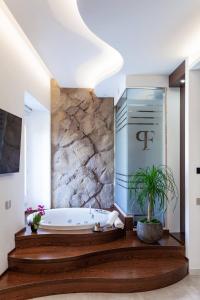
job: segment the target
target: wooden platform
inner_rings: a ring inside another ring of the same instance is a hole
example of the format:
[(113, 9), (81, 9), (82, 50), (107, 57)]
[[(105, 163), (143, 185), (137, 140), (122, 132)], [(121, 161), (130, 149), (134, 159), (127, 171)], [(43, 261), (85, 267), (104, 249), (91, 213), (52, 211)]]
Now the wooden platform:
[(37, 234), (31, 232), (29, 225), (24, 229), (15, 235), (15, 240), (16, 248), (24, 248), (36, 246), (78, 246), (99, 244), (107, 242), (113, 241), (123, 236), (124, 236), (124, 230), (115, 228), (105, 228), (103, 232), (99, 233), (100, 232), (94, 232), (91, 230), (74, 230), (70, 231), (56, 230), (47, 230), (39, 229)]
[[(65, 233), (46, 233), (43, 231), (37, 235), (33, 235), (28, 231), (23, 231), (16, 235), (16, 242), (22, 239), (24, 244), (27, 238), (28, 243), (28, 247), (22, 248), (22, 244), (10, 253), (8, 258), (9, 266), (9, 270), (0, 278), (0, 299), (24, 299), (55, 294), (78, 292), (131, 292), (151, 290), (169, 285), (183, 278), (188, 273), (188, 262), (184, 255), (184, 247), (166, 232), (163, 238), (158, 244), (150, 245), (144, 244), (137, 239), (135, 232), (130, 232), (126, 235), (122, 230), (117, 237), (116, 231), (113, 231), (115, 238), (109, 242), (101, 241), (99, 237), (97, 244), (89, 242), (89, 239), (82, 245), (74, 242), (60, 245), (43, 246), (43, 239), (48, 235), (50, 240), (57, 234), (62, 238)], [(93, 232), (87, 232), (66, 233), (67, 236), (77, 234), (77, 238), (89, 235), (92, 237)], [(28, 242), (32, 240), (37, 241), (36, 246)], [(38, 246), (37, 236), (41, 242), (42, 246)], [(103, 233), (98, 233), (99, 236)]]
[(17, 271), (29, 273), (51, 273), (67, 271), (90, 265), (98, 264), (103, 262), (120, 260), (121, 258), (125, 259), (130, 258), (142, 258), (147, 256), (147, 247), (148, 249), (148, 258), (167, 257), (179, 256), (184, 256), (184, 249), (176, 240), (166, 234), (156, 245), (149, 245), (142, 243), (137, 239), (136, 234), (133, 232), (127, 236), (123, 236), (114, 241), (93, 245), (83, 246), (79, 247), (75, 246), (47, 246), (23, 248), (17, 248), (9, 254), (8, 260), (10, 269)]

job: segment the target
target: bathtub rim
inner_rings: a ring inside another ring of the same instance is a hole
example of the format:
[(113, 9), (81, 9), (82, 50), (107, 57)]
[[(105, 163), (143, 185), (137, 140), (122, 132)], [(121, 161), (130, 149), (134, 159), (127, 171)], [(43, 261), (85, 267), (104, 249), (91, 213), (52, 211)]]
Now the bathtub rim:
[[(81, 225), (76, 224), (72, 225), (73, 224), (67, 225), (68, 224), (64, 225), (54, 224), (41, 223), (39, 226), (40, 229), (48, 230), (65, 231), (85, 230), (91, 229), (94, 227), (94, 223), (90, 224), (79, 224)], [(83, 210), (88, 211), (94, 212), (98, 212), (100, 215), (101, 213), (105, 215), (105, 214), (109, 215), (111, 212), (111, 211), (104, 209), (90, 208), (82, 207), (84, 208), (76, 207), (69, 208), (71, 207), (67, 208), (53, 208), (45, 210), (47, 212), (55, 210), (57, 211), (62, 210), (68, 210), (73, 209), (73, 211)], [(32, 216), (38, 212), (34, 212), (27, 216), (27, 223), (30, 223), (31, 221)], [(104, 223), (103, 226), (105, 225)]]

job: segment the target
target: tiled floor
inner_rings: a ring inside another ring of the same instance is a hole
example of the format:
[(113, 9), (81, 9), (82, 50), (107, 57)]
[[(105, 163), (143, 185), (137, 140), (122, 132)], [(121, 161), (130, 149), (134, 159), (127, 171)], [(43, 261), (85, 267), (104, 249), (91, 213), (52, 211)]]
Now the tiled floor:
[(111, 294), (95, 293), (73, 294), (53, 296), (38, 298), (34, 300), (200, 300), (200, 276), (192, 276), (190, 275), (181, 281), (169, 287), (149, 292), (140, 293), (126, 294)]

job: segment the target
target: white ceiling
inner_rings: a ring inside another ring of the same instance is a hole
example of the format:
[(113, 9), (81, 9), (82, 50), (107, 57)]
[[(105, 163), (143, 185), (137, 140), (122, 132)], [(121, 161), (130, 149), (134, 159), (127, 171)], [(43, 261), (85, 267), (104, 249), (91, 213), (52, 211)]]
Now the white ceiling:
[[(70, 5), (75, 0), (5, 0), (5, 2), (53, 75), (62, 86), (85, 86), (95, 78), (96, 83), (111, 74), (119, 70), (122, 65), (121, 55), (124, 61), (124, 65), (120, 72), (124, 74), (169, 74), (187, 56), (200, 50), (200, 0), (78, 0), (78, 4), (80, 15), (70, 10)], [(109, 81), (100, 83), (102, 95), (113, 94), (112, 88), (108, 92)], [(120, 75), (112, 77), (111, 84), (115, 87), (115, 77), (118, 81)], [(103, 40), (99, 40), (93, 33)]]
[(93, 33), (89, 29), (85, 24), (80, 16), (76, 0), (5, 0), (5, 2), (21, 27), (47, 66), (54, 77), (62, 87), (87, 87), (92, 88), (103, 79), (119, 71), (123, 63), (123, 59), (117, 51), (100, 39)]
[(100, 0), (78, 0), (79, 10), (82, 17), (91, 30), (119, 51), (124, 59), (124, 69), (127, 74), (168, 74), (186, 57), (193, 51), (200, 50), (200, 0)]

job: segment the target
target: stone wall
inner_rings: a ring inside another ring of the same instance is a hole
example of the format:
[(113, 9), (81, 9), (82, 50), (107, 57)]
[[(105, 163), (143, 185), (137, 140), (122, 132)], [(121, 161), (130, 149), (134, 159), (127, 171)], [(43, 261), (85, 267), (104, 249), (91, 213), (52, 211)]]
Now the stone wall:
[(114, 165), (114, 134), (113, 130), (114, 108), (112, 98), (97, 98), (91, 90), (87, 89), (59, 89), (55, 82), (52, 82), (52, 207), (87, 207), (91, 206), (97, 208), (107, 208), (111, 206), (114, 200), (113, 189)]

